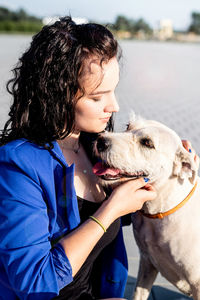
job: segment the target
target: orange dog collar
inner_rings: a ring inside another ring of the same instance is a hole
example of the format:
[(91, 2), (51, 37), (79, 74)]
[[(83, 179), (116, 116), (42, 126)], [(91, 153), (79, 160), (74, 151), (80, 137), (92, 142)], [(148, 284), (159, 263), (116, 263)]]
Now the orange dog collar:
[(162, 219), (167, 216), (174, 213), (175, 212), (180, 208), (190, 199), (194, 192), (197, 186), (197, 181), (194, 186), (190, 192), (185, 199), (176, 206), (173, 208), (167, 211), (162, 213), (162, 212), (155, 214), (148, 214), (143, 212), (145, 211), (140, 211), (140, 213), (146, 217), (154, 219)]

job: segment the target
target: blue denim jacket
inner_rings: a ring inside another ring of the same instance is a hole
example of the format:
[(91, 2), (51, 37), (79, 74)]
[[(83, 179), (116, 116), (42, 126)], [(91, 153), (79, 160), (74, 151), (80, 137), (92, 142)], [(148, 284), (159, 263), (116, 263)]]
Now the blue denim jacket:
[[(12, 300), (21, 299), (51, 299), (59, 294), (59, 290), (68, 284), (73, 280), (71, 265), (61, 245), (57, 242), (61, 236), (66, 234), (79, 225), (80, 220), (74, 183), (74, 165), (68, 166), (57, 142), (53, 142), (54, 148), (49, 150), (30, 142), (25, 139), (20, 139), (11, 142), (4, 146), (0, 147), (0, 299)], [(100, 297), (123, 297), (127, 276), (127, 259), (121, 230), (117, 238), (101, 253), (102, 265), (100, 285)]]

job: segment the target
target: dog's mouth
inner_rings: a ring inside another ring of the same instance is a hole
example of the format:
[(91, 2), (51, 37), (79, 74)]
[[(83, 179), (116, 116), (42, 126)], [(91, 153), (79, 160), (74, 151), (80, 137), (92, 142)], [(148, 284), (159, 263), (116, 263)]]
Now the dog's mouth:
[(132, 173), (128, 173), (122, 170), (113, 167), (103, 163), (104, 162), (99, 162), (95, 164), (93, 168), (93, 173), (99, 177), (104, 180), (109, 181), (119, 180), (123, 178), (132, 179), (136, 179), (142, 177), (148, 177), (148, 174), (144, 173), (143, 171), (139, 171)]

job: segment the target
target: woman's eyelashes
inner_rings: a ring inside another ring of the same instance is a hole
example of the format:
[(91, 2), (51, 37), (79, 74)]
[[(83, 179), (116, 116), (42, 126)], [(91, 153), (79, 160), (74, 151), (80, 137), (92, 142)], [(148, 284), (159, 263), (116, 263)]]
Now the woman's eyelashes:
[(103, 98), (99, 97), (92, 97), (91, 99), (97, 102), (98, 101), (99, 101)]

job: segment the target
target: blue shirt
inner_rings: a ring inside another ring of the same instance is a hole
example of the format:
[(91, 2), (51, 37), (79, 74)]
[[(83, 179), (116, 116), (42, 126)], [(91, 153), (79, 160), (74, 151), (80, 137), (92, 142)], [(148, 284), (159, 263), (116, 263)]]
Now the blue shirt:
[[(80, 219), (74, 183), (74, 165), (68, 166), (57, 142), (53, 142), (54, 148), (49, 150), (30, 142), (25, 139), (19, 139), (0, 147), (0, 299), (12, 300), (21, 299), (51, 299), (59, 294), (59, 290), (68, 284), (73, 280), (71, 265), (62, 247), (57, 241), (79, 225)], [(127, 259), (121, 230), (116, 240), (102, 252), (102, 266), (100, 288), (101, 297), (123, 297), (127, 276)]]

